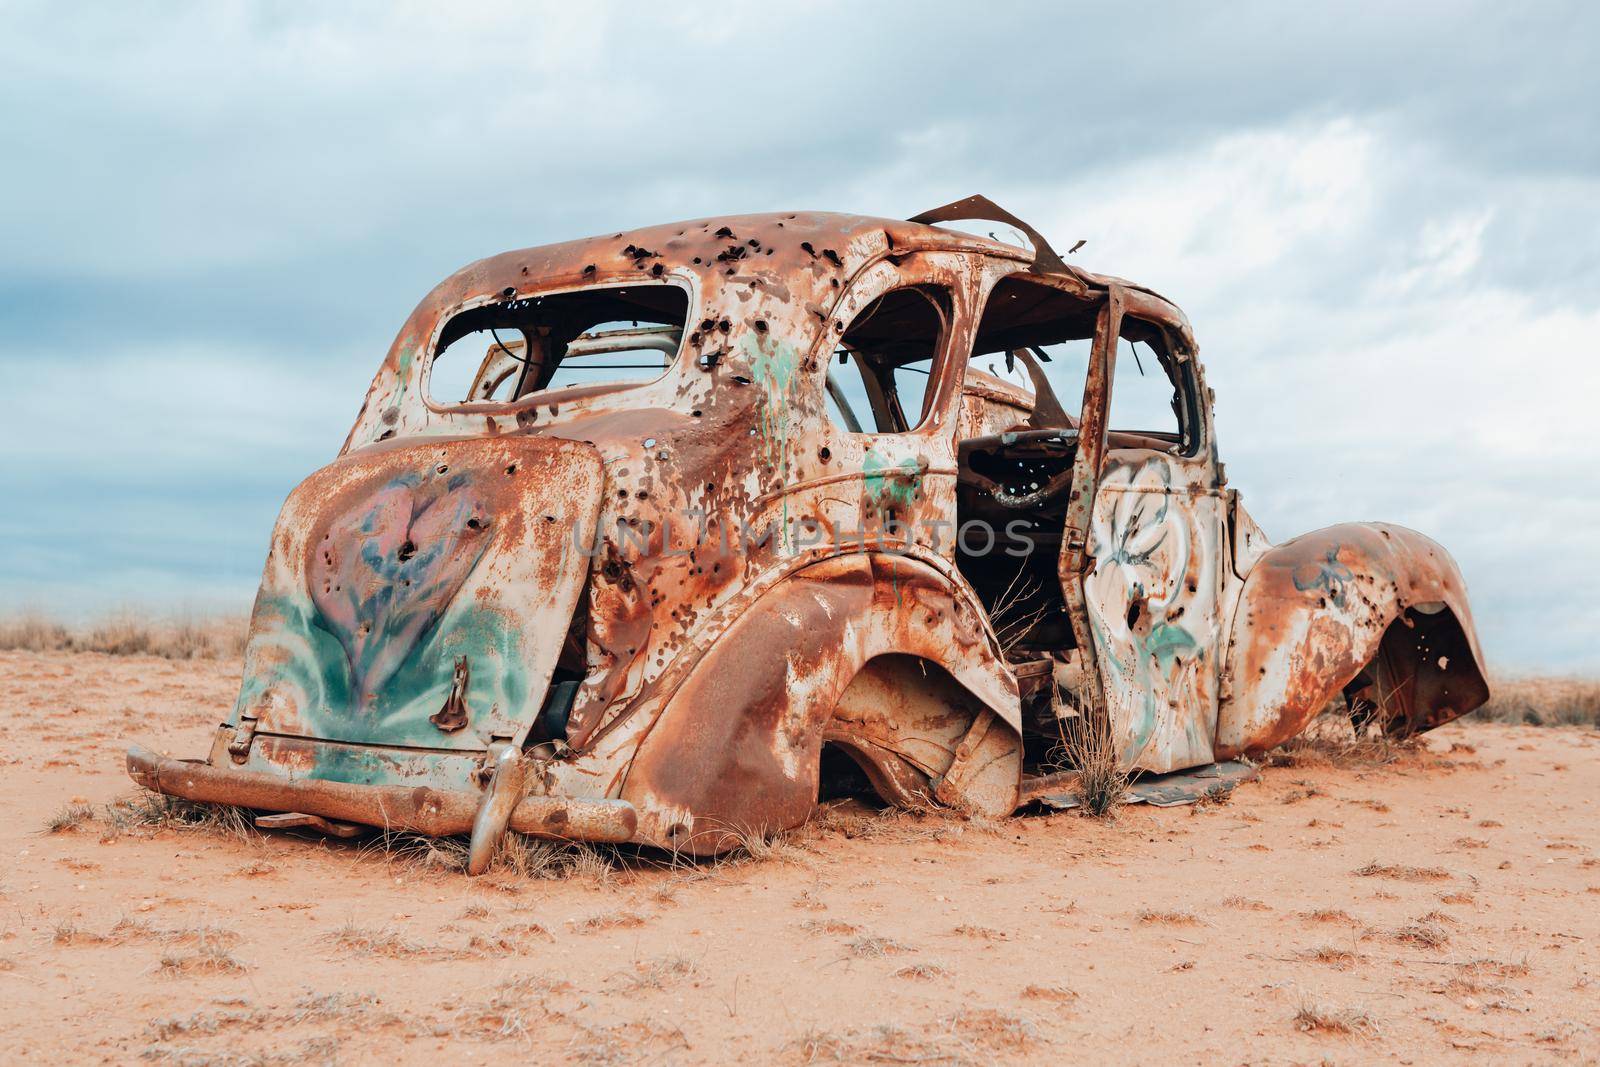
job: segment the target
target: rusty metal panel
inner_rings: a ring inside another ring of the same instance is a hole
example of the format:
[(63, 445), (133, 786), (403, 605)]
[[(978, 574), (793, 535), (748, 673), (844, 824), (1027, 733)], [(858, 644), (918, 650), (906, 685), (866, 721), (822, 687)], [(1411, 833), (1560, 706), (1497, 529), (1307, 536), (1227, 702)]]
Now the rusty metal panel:
[[(1220, 478), (1208, 401), (1197, 414), (1201, 452), (1187, 458), (1107, 430), (1111, 375), (1122, 313), (1168, 336), (1206, 398), (1191, 329), (1178, 308), (1145, 288), (1064, 265), (1033, 230), (1036, 252), (922, 223), (818, 212), (702, 219), (502, 254), (471, 264), (434, 288), (396, 335), (338, 458), (296, 488), (280, 515), (258, 597), (237, 708), (200, 764), (131, 751), (129, 773), (156, 790), (313, 818), (472, 836), (472, 870), (482, 870), (503, 830), (710, 851), (803, 821), (815, 803), (822, 743), (850, 747), (885, 800), (1004, 814), (1057, 779), (1023, 775), (1043, 760), (1037, 705), (1093, 707), (1120, 735), (1125, 764), (1174, 771), (1276, 743), (1341, 686), (1388, 695), (1400, 713), (1389, 729), (1424, 729), (1482, 700), (1481, 666), (1458, 574), (1441, 549), (1407, 531), (1377, 527), (1270, 548)], [(961, 485), (978, 487), (958, 440), (1002, 442), (1019, 426), (1073, 421), (1019, 388), (966, 370), (988, 296), (998, 280), (1021, 275), (1101, 320), (1099, 346), (1076, 425), (1043, 430), (1070, 459), (1070, 498), (1048, 569), (1066, 615), (1058, 646), (1009, 653), (955, 548)], [(433, 358), (477, 323), (578, 299), (659, 309), (664, 287), (688, 305), (683, 323), (649, 331), (666, 367), (654, 381), (532, 389), (510, 399), (484, 400), (484, 383), (525, 381), (562, 326), (511, 345), (496, 335), (467, 403), (427, 396)], [(827, 418), (827, 370), (852, 327), (908, 286), (927, 291), (940, 323), (922, 410), (902, 432), (854, 433)], [(934, 213), (1003, 212), (972, 199)]]
[[(604, 476), (594, 449), (569, 441), (503, 437), (424, 444), (400, 444), (353, 454), (314, 474), (293, 491), (280, 516), (254, 613), (234, 725), (248, 722), (255, 737), (298, 737), (400, 748), (484, 750), (494, 738), (521, 744), (544, 695), (589, 566), (583, 548), (592, 538)], [(284, 769), (294, 776), (338, 778), (350, 768), (334, 746), (312, 767), (292, 759)]]

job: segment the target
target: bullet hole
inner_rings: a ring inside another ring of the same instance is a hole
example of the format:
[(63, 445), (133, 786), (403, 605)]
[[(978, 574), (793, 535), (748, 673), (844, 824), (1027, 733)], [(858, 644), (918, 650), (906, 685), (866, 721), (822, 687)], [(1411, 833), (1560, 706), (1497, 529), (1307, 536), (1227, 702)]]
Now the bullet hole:
[(657, 442), (655, 438), (647, 438), (644, 442), (644, 448), (653, 448), (656, 446)]
[(720, 350), (702, 354), (698, 361), (698, 364), (702, 370), (709, 371), (716, 367), (721, 361), (725, 351)]
[(594, 275), (597, 271), (597, 268), (595, 264), (589, 264), (583, 268), (582, 273), (585, 277)]
[(724, 226), (715, 231), (714, 236), (720, 238), (727, 238), (731, 239), (735, 236), (729, 227)]
[(635, 492), (636, 499), (643, 500), (648, 498), (648, 493), (644, 490), (639, 490)]
[(842, 261), (836, 250), (824, 248), (821, 255), (836, 267), (842, 267)]
[(818, 456), (821, 462), (826, 463), (830, 461), (831, 457), (831, 450), (825, 446), (819, 449)]
[(391, 429), (383, 432), (378, 438), (379, 441), (388, 440), (395, 436), (395, 431)]
[(513, 475), (516, 473), (517, 467), (515, 463), (511, 463), (505, 469), (505, 474), (509, 475)]
[(664, 266), (660, 263), (656, 263), (651, 268), (650, 272), (653, 277), (661, 277), (664, 272)]
[(1136, 600), (1129, 604), (1126, 620), (1127, 626), (1131, 631), (1136, 626), (1139, 620), (1142, 608), (1142, 601)]
[(445, 464), (441, 464), (436, 467), (436, 474), (441, 475), (448, 473), (449, 467)]
[(735, 383), (744, 386), (752, 385), (752, 379), (747, 376), (741, 375), (735, 375), (732, 379)]
[(809, 241), (801, 242), (800, 248), (807, 253), (810, 257), (815, 258), (816, 254), (814, 247)]
[(417, 546), (408, 538), (400, 547), (397, 553), (398, 560), (403, 563), (408, 561), (413, 558), (417, 550)]
[(525, 265), (521, 267), (520, 273), (524, 276), (527, 276), (529, 273), (529, 268)]
[(617, 489), (617, 495), (619, 499), (626, 499), (628, 495), (628, 491), (625, 489)]
[(715, 485), (711, 483), (707, 483), (705, 490), (708, 494), (714, 493), (715, 489)]
[(728, 334), (731, 329), (731, 322), (728, 318), (723, 318), (716, 323), (716, 329), (723, 334)]
[(483, 523), (477, 518), (475, 517), (468, 520), (466, 525), (470, 529), (475, 531), (483, 529)]
[(691, 412), (691, 417), (698, 418), (702, 417), (703, 413), (700, 409), (696, 409)]
[(752, 325), (755, 331), (760, 334), (765, 334), (768, 330), (768, 325), (766, 321), (758, 319), (753, 322)]

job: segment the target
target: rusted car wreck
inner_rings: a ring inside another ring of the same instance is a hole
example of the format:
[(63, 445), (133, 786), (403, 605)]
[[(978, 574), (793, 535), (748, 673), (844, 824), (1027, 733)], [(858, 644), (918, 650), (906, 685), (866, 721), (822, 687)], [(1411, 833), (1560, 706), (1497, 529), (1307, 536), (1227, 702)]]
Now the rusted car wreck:
[[(294, 489), (278, 519), (253, 615), (239, 701), (202, 762), (129, 750), (131, 776), (160, 793), (278, 813), (271, 824), (359, 825), (472, 836), (470, 870), (483, 871), (506, 831), (715, 854), (745, 835), (796, 827), (814, 810), (823, 766), (848, 755), (884, 802), (1005, 814), (1072, 788), (1071, 740), (1096, 730), (1128, 772), (1155, 777), (1265, 751), (1296, 734), (1337, 694), (1396, 736), (1428, 729), (1481, 705), (1488, 693), (1462, 578), (1444, 549), (1413, 531), (1383, 524), (1343, 524), (1272, 546), (1226, 483), (1194, 336), (1180, 309), (1146, 288), (1069, 266), (1035, 231), (980, 196), (904, 221), (819, 213), (752, 215), (674, 224), (493, 256), (462, 269), (427, 295), (397, 335), (338, 458)], [(966, 232), (953, 223), (977, 218), (1016, 227), (1018, 244)]]

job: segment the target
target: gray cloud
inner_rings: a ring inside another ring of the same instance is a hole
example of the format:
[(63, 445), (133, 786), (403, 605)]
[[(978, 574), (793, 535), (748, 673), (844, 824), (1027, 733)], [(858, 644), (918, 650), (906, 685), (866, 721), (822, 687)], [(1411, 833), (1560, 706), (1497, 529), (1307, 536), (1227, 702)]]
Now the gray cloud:
[(1463, 560), (1491, 657), (1510, 666), (1595, 669), (1597, 479), (1586, 453), (1598, 383), (1586, 357), (1600, 322), (1600, 143), (1595, 10), (1579, 5), (1166, 6), (1134, 17), (1111, 9), (839, 4), (698, 14), (678, 9), (479, 6), (460, 14), (425, 7), (173, 5), (159, 11), (13, 4), (0, 18), (0, 132), (12, 163), (0, 173), (0, 356), (8, 445), (0, 605), (58, 600), (89, 610), (113, 599), (243, 601), (253, 587), (273, 511), (291, 485), (335, 451), (371, 372), (409, 308), (443, 274), (487, 253), (644, 223), (736, 211), (818, 206), (899, 216), (981, 189), (1066, 242), (1085, 236), (1084, 262), (1155, 285), (1187, 308), (1203, 343), (1231, 477), (1277, 537), (1341, 518), (1393, 518), (1433, 533)]

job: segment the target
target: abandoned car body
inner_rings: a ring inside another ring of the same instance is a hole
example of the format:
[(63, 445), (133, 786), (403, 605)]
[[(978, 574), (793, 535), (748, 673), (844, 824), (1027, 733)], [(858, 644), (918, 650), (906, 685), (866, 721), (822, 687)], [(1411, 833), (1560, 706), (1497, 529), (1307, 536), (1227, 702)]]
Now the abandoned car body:
[[(1183, 313), (1149, 289), (1068, 266), (1035, 231), (977, 196), (906, 222), (823, 213), (723, 217), (508, 253), (472, 264), (436, 287), (400, 330), (338, 458), (295, 489), (280, 513), (254, 610), (240, 696), (204, 762), (129, 750), (129, 773), (152, 790), (309, 820), (472, 836), (471, 870), (482, 871), (507, 828), (546, 837), (647, 844), (704, 855), (803, 822), (816, 804), (824, 746), (851, 757), (884, 801), (1005, 814), (1071, 784), (1070, 740), (1097, 730), (1126, 771), (1156, 775), (1262, 752), (1293, 736), (1337, 694), (1395, 735), (1428, 729), (1482, 704), (1488, 693), (1461, 575), (1444, 550), (1416, 532), (1389, 525), (1351, 523), (1271, 546), (1225, 483), (1196, 345)], [(1016, 224), (1032, 248), (937, 225), (974, 218)]]

